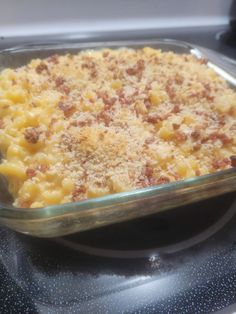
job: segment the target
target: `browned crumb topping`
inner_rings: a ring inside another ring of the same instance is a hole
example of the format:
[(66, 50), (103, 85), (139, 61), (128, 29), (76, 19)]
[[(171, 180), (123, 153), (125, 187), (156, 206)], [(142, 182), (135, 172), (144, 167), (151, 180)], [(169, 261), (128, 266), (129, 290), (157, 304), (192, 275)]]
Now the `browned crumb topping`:
[(34, 207), (79, 200), (144, 187), (165, 183), (201, 175), (236, 166), (236, 106), (236, 93), (211, 69), (207, 68), (207, 60), (198, 59), (191, 55), (179, 55), (169, 52), (163, 52), (146, 47), (138, 50), (127, 49), (92, 51), (81, 52), (77, 55), (52, 56), (44, 60), (33, 60), (27, 66), (14, 70), (4, 70), (0, 77), (0, 92), (3, 96), (2, 107), (4, 114), (0, 121), (0, 129), (11, 137), (13, 133), (12, 129), (17, 130), (18, 141), (8, 145), (5, 163), (17, 162), (24, 169), (17, 185), (12, 185), (13, 192), (16, 197), (16, 205)]
[(231, 155), (233, 156), (230, 156), (231, 165), (232, 167), (236, 167), (236, 155)]
[(36, 176), (36, 170), (31, 168), (27, 168), (26, 173), (26, 174), (28, 178), (32, 178), (32, 177)]
[(39, 75), (40, 74), (45, 71), (48, 71), (48, 69), (47, 65), (43, 62), (42, 62), (36, 67), (36, 71)]

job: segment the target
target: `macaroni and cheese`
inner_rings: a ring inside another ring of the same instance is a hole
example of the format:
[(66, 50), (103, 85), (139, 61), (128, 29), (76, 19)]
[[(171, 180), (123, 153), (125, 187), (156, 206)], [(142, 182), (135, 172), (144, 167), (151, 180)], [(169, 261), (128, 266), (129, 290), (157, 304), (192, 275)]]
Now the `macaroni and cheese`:
[(75, 55), (67, 54), (62, 56), (54, 55), (46, 59), (35, 59), (26, 65), (16, 69), (4, 69), (0, 75), (0, 149), (3, 155), (3, 159), (0, 165), (0, 173), (8, 178), (10, 191), (15, 199), (14, 205), (18, 207), (37, 207), (74, 201), (165, 183), (205, 174), (228, 168), (236, 165), (236, 93), (213, 70), (208, 68), (205, 60), (189, 55), (180, 55), (147, 47), (136, 50), (125, 48), (115, 50), (83, 51)]

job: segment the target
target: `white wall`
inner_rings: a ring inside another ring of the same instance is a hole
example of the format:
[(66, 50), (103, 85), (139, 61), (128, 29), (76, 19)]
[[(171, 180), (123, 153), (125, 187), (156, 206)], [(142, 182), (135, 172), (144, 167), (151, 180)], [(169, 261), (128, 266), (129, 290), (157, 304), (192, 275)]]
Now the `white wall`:
[(9, 36), (33, 34), (56, 33), (78, 31), (111, 30), (146, 28), (184, 26), (227, 24), (229, 11), (232, 0), (96, 0), (27, 0), (0, 0), (0, 36)]

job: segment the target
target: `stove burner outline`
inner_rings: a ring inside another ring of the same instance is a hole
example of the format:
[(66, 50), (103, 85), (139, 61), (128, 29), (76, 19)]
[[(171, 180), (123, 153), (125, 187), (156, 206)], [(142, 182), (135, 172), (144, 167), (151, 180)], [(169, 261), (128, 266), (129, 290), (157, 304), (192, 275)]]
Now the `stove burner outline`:
[(178, 243), (171, 245), (164, 246), (156, 249), (129, 250), (117, 250), (105, 249), (82, 244), (72, 242), (64, 238), (58, 238), (53, 240), (56, 242), (73, 250), (88, 254), (97, 256), (101, 257), (118, 258), (124, 259), (137, 258), (144, 258), (146, 257), (151, 258), (160, 254), (169, 254), (178, 252), (187, 249), (200, 243), (207, 239), (213, 235), (222, 228), (229, 222), (236, 212), (236, 198), (227, 211), (215, 223), (203, 231), (196, 235), (186, 240), (178, 242)]

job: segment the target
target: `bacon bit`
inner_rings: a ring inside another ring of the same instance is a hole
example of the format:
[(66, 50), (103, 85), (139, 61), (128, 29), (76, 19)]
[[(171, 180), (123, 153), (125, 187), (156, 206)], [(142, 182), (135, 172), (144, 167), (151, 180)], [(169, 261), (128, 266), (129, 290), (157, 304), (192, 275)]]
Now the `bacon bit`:
[(104, 103), (106, 107), (107, 105), (106, 109), (107, 109), (111, 106), (113, 106), (117, 99), (116, 97), (109, 98), (108, 94), (105, 92), (98, 92), (97, 94), (100, 99), (101, 97)]
[(200, 95), (200, 93), (198, 92), (194, 92), (190, 94), (189, 97), (193, 98), (194, 97), (199, 97)]
[(100, 133), (99, 135), (99, 139), (102, 140), (104, 140), (105, 134), (104, 133)]
[(152, 89), (152, 87), (151, 83), (147, 83), (145, 87), (145, 92), (149, 93), (148, 92)]
[(88, 63), (82, 63), (81, 66), (82, 69), (88, 69), (89, 67)]
[(228, 136), (224, 134), (220, 134), (219, 137), (223, 145), (226, 145), (232, 143), (232, 139), (228, 137)]
[(75, 121), (77, 120), (73, 121), (70, 123), (70, 126), (74, 126), (75, 127), (79, 126), (83, 127), (87, 124), (86, 123), (85, 121)]
[(93, 69), (90, 74), (92, 78), (96, 78), (98, 74), (97, 70)]
[(65, 117), (69, 117), (70, 116), (74, 113), (75, 109), (76, 109), (74, 104), (69, 103), (59, 102), (58, 106), (60, 110), (61, 109), (63, 112)]
[(4, 129), (5, 126), (3, 120), (0, 119), (0, 129)]
[(220, 116), (218, 119), (219, 126), (221, 126), (221, 127), (225, 125), (226, 124), (225, 120), (225, 116)]
[(159, 184), (157, 178), (149, 178), (148, 181), (148, 185), (146, 186), (154, 186)]
[(216, 140), (220, 140), (221, 141), (223, 145), (227, 145), (231, 143), (232, 143), (232, 139), (227, 136), (228, 135), (217, 133), (219, 132), (215, 132), (211, 133), (208, 137), (203, 138), (201, 142), (204, 143), (208, 141), (209, 140), (213, 141), (214, 143)]
[(147, 145), (152, 144), (155, 140), (155, 138), (153, 137), (149, 137), (151, 138), (147, 138), (145, 141), (146, 146)]
[(152, 178), (153, 173), (153, 169), (148, 165), (146, 165), (142, 170), (142, 172), (138, 182), (139, 185), (141, 185), (141, 187), (146, 187), (150, 186), (150, 181)]
[(172, 83), (170, 83), (170, 79), (167, 83), (166, 87), (166, 91), (168, 94), (170, 99), (172, 100), (176, 95), (173, 86), (172, 88)]
[(184, 57), (183, 55), (184, 61), (188, 62), (189, 60), (187, 56), (185, 55)]
[(232, 138), (231, 140), (227, 135), (223, 134), (215, 133), (213, 133), (208, 137), (214, 141), (218, 139), (222, 142), (223, 145), (226, 145), (231, 143), (232, 142)]
[(209, 139), (209, 137), (205, 137), (201, 139), (201, 143), (203, 144), (207, 142)]
[(151, 102), (149, 100), (145, 100), (144, 103), (145, 106), (147, 110), (151, 108)]
[(65, 83), (65, 80), (61, 77), (57, 77), (55, 80), (55, 84), (57, 88), (58, 88)]
[(60, 90), (63, 92), (67, 95), (69, 94), (71, 90), (70, 89), (68, 86), (61, 86)]
[(137, 71), (135, 68), (128, 68), (126, 71), (127, 74), (132, 76), (135, 75), (136, 75)]
[(198, 151), (201, 147), (201, 145), (202, 144), (198, 143), (193, 145), (193, 149), (194, 151)]
[(198, 168), (196, 171), (195, 169), (195, 174), (196, 176), (200, 176), (201, 174), (200, 170)]
[(36, 170), (32, 168), (27, 168), (26, 173), (26, 174), (28, 178), (34, 178), (32, 177), (36, 176)]
[(156, 185), (165, 184), (170, 182), (170, 179), (168, 177), (162, 176), (161, 177), (157, 179), (158, 178), (150, 178), (149, 181), (146, 177), (146, 179), (141, 179), (140, 182), (142, 187), (154, 186)]
[(97, 97), (100, 98), (105, 102), (105, 100), (109, 99), (108, 98), (108, 96), (107, 92), (102, 91), (98, 91), (97, 93)]
[(116, 91), (117, 96), (120, 98), (124, 98), (125, 96), (123, 88), (119, 89)]
[(87, 180), (88, 175), (87, 170), (84, 170), (82, 177), (84, 180)]
[(109, 51), (105, 51), (104, 53), (103, 51), (103, 57), (105, 58), (109, 56)]
[(103, 185), (101, 182), (97, 181), (95, 181), (94, 184), (98, 187), (102, 187)]
[[(205, 98), (209, 101), (212, 102), (214, 100), (214, 96), (211, 96), (210, 94), (210, 90), (206, 89), (204, 90), (203, 90), (199, 92), (194, 92), (189, 95), (189, 97), (193, 98), (194, 97), (201, 98), (199, 97)], [(204, 113), (200, 113), (204, 115), (206, 114)]]
[(175, 135), (175, 139), (180, 142), (182, 142), (186, 141), (187, 137), (187, 136), (184, 132), (178, 131), (176, 131), (174, 137)]
[(14, 79), (12, 79), (12, 85), (16, 85), (16, 80)]
[(156, 55), (153, 59), (153, 60), (155, 63), (159, 63), (160, 61), (159, 57), (156, 57)]
[(145, 119), (145, 121), (149, 122), (147, 123), (155, 124), (162, 120), (160, 116), (158, 114), (154, 113), (150, 113)]
[(144, 175), (150, 180), (152, 178), (153, 174), (153, 168), (148, 165), (146, 165), (145, 170), (145, 171)]
[(125, 105), (129, 105), (133, 103), (133, 98), (132, 97), (128, 97), (126, 98), (125, 96), (124, 98), (120, 98), (120, 100), (119, 98), (120, 104)]
[(157, 184), (165, 184), (170, 182), (170, 179), (169, 178), (165, 176), (162, 176), (157, 180)]
[(182, 84), (184, 80), (182, 76), (181, 75), (177, 73), (175, 76), (175, 80), (176, 84), (181, 85)]
[(231, 164), (231, 160), (228, 158), (224, 158), (222, 161), (222, 166), (226, 166)]
[(144, 69), (144, 61), (145, 60), (141, 59), (137, 61), (136, 65), (132, 68), (130, 68), (126, 69), (126, 73), (131, 76), (138, 75), (139, 80), (140, 79), (142, 75), (142, 73)]
[(177, 104), (175, 104), (171, 112), (174, 113), (178, 113), (182, 110), (180, 110), (180, 106)]
[(47, 66), (45, 63), (41, 62), (36, 68), (37, 69), (35, 69), (38, 74), (40, 74), (44, 71), (48, 71), (48, 67)]
[(209, 83), (205, 83), (204, 85), (203, 83), (205, 90), (210, 92), (211, 91), (211, 87)]
[(141, 177), (139, 181), (142, 187), (152, 186), (155, 185), (162, 184), (170, 182), (170, 180), (168, 177), (164, 176), (160, 176), (158, 179), (153, 177), (154, 170), (151, 166), (147, 164), (143, 170), (142, 173)]
[(211, 102), (214, 100), (214, 96), (212, 96), (210, 95), (208, 90), (204, 90), (203, 92), (202, 90), (201, 97), (207, 98), (206, 99)]
[(40, 164), (37, 168), (37, 170), (38, 170), (43, 173), (45, 173), (49, 168), (49, 166), (44, 164)]
[(38, 142), (40, 134), (40, 132), (38, 128), (30, 127), (29, 127), (25, 129), (24, 135), (25, 139), (28, 143), (35, 144)]
[(148, 179), (143, 177), (141, 177), (140, 179), (139, 177), (138, 184), (138, 185), (144, 188), (150, 186), (150, 183)]
[[(180, 175), (173, 171), (172, 173), (171, 171), (171, 174), (174, 178), (176, 180), (180, 180), (181, 179)], [(173, 160), (175, 158), (173, 155)]]
[(217, 160), (213, 160), (212, 163), (212, 167), (215, 169), (219, 169), (220, 168), (219, 161)]
[(143, 59), (139, 59), (137, 62), (137, 66), (136, 64), (138, 70), (139, 70), (143, 71), (145, 66), (144, 64), (145, 64)]
[(234, 115), (235, 111), (235, 108), (233, 107), (231, 107), (228, 112), (230, 116), (231, 115)]
[(176, 130), (180, 128), (180, 125), (175, 123), (172, 124), (174, 130)]
[(76, 201), (80, 199), (79, 198), (81, 195), (82, 194), (86, 193), (86, 187), (82, 185), (79, 187), (75, 188), (73, 192), (72, 193), (72, 201)]
[(218, 169), (223, 168), (228, 165), (230, 164), (230, 159), (226, 158), (225, 158), (221, 160), (213, 160), (212, 165), (214, 169)]
[(55, 80), (55, 84), (57, 89), (63, 93), (65, 93), (67, 96), (70, 92), (70, 88), (67, 86), (65, 84), (66, 81), (61, 77), (57, 77)]
[(127, 103), (127, 99), (125, 98), (120, 98), (120, 101), (121, 105), (126, 105)]
[(92, 120), (88, 119), (89, 120), (81, 121), (76, 121), (76, 120), (70, 123), (70, 125), (77, 127), (91, 126), (90, 125), (92, 124)]
[(111, 109), (111, 105), (109, 104), (105, 104), (102, 111), (107, 112)]
[(114, 65), (110, 65), (109, 67), (108, 65), (108, 70), (112, 72), (116, 71), (117, 70), (115, 66)]
[(230, 159), (231, 165), (232, 167), (236, 167), (236, 155), (232, 155), (231, 157), (230, 155)]
[(31, 204), (32, 203), (28, 200), (22, 200), (21, 202), (20, 200), (19, 207), (22, 208), (30, 208)]
[(59, 62), (59, 56), (56, 54), (53, 55), (48, 58), (48, 62), (55, 64), (58, 64)]
[(136, 64), (136, 65), (138, 68), (142, 68), (143, 70), (144, 66), (145, 63), (143, 59), (139, 59)]
[(139, 90), (137, 89), (136, 88), (132, 96), (135, 97), (133, 96), (138, 96), (139, 94)]
[(198, 139), (199, 139), (201, 134), (200, 133), (200, 132), (196, 130), (192, 132), (191, 135), (192, 138), (197, 140)]
[(56, 118), (52, 118), (49, 125), (52, 126), (53, 126), (53, 124), (58, 120)]
[(105, 103), (107, 104), (105, 105), (112, 106), (113, 106), (116, 101), (116, 97), (111, 97), (113, 98), (107, 99)]
[(109, 126), (109, 125), (112, 120), (108, 113), (104, 111), (101, 111), (97, 116), (98, 120), (103, 121), (105, 125), (105, 126)]
[(95, 62), (94, 62), (90, 60), (88, 60), (88, 61), (84, 63), (81, 65), (82, 69), (95, 69), (96, 65)]
[(200, 58), (199, 61), (200, 64), (207, 64), (208, 62), (209, 61), (205, 58)]

